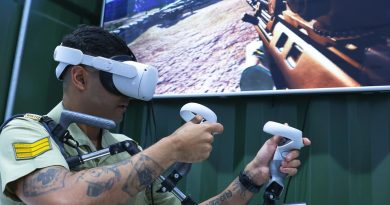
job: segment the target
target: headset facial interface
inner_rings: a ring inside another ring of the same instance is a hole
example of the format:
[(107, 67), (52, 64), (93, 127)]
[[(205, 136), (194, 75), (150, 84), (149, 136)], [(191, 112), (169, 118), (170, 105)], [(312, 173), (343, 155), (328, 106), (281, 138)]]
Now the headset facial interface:
[(60, 62), (56, 69), (56, 75), (58, 79), (60, 79), (65, 69), (68, 65), (79, 65), (81, 64), (90, 66), (100, 71), (100, 79), (104, 87), (113, 94), (118, 94), (146, 101), (150, 100), (153, 96), (157, 84), (158, 74), (157, 69), (151, 66), (133, 61), (130, 61), (131, 57), (126, 58), (123, 56), (115, 56), (110, 59), (98, 56), (97, 57), (85, 54), (80, 50), (60, 45), (56, 47), (53, 57), (55, 61)]

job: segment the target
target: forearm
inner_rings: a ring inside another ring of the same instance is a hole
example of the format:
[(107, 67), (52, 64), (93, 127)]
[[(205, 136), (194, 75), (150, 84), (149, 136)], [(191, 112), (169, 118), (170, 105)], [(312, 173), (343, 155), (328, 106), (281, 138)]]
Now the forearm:
[[(214, 204), (223, 205), (243, 205), (248, 203), (255, 193), (249, 191), (240, 181), (238, 176), (223, 192), (212, 198), (200, 204), (203, 205), (216, 205)], [(256, 166), (252, 160), (244, 169), (243, 173), (247, 178), (252, 185), (260, 186), (264, 184), (268, 177), (268, 169), (266, 168)]]
[(164, 169), (170, 166), (174, 162), (173, 158), (168, 157), (169, 146), (166, 142), (162, 142), (130, 158), (119, 163), (108, 166), (94, 168), (77, 172), (70, 172), (63, 167), (55, 166), (38, 170), (18, 181), (16, 191), (17, 195), (27, 204), (119, 204), (127, 201), (141, 191), (159, 176)]
[(237, 177), (223, 192), (199, 204), (204, 205), (236, 205), (247, 204), (252, 197), (253, 193), (248, 191), (245, 187), (242, 186)]

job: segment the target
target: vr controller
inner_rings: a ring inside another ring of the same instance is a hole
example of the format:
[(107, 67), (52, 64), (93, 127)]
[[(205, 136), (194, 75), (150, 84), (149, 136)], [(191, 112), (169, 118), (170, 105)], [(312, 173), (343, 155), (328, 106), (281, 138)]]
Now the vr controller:
[[(173, 170), (167, 178), (160, 176), (160, 180), (162, 181), (161, 185), (162, 185), (158, 192), (165, 192), (170, 191), (180, 200), (182, 205), (197, 205), (191, 198), (192, 197), (187, 196), (179, 190), (178, 190), (176, 186), (179, 180), (184, 176), (188, 174), (192, 166), (192, 163), (175, 163), (173, 166)], [(183, 120), (187, 122), (191, 120), (197, 115), (203, 116), (203, 120), (200, 123), (207, 121), (212, 122), (217, 122), (217, 117), (215, 113), (210, 109), (200, 104), (196, 103), (187, 103), (182, 107), (180, 111), (180, 115)]]
[(272, 161), (270, 165), (271, 174), (271, 178), (268, 184), (265, 192), (264, 199), (272, 201), (279, 199), (280, 196), (284, 188), (284, 179), (286, 174), (280, 172), (279, 170), (281, 163), (285, 158), (290, 151), (294, 149), (299, 149), (304, 146), (302, 136), (302, 132), (299, 130), (284, 124), (276, 123), (278, 122), (269, 121), (264, 125), (263, 130), (265, 132), (274, 135), (281, 136), (282, 138), (278, 145), (276, 150)]
[(105, 88), (112, 93), (117, 94), (121, 94), (133, 98), (146, 101), (150, 100), (153, 96), (157, 83), (158, 77), (158, 73), (157, 69), (151, 66), (133, 61), (126, 61), (122, 62), (98, 56), (98, 57), (85, 54), (80, 50), (60, 45), (56, 47), (53, 57), (55, 61), (59, 62), (59, 63), (56, 69), (56, 75), (58, 79), (60, 79), (65, 69), (68, 65), (79, 65), (81, 64), (90, 66), (98, 70), (109, 73), (109, 75), (105, 75), (104, 80), (100, 80)]

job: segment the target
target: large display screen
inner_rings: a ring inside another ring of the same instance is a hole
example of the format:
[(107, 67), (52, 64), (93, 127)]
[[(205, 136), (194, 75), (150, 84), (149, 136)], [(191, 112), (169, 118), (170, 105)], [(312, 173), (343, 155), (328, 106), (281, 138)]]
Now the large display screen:
[(368, 2), (360, 0), (198, 0), (105, 0), (102, 21), (102, 27), (118, 35), (125, 40), (140, 62), (155, 66), (159, 72), (159, 79), (156, 91), (156, 96), (220, 95), (239, 94), (305, 92), (380, 90), (390, 90), (390, 0), (375, 0)]

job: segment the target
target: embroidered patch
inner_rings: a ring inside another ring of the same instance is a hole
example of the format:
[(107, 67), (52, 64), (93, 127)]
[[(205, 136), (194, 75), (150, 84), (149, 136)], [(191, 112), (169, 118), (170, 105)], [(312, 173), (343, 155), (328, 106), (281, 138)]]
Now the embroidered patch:
[(45, 137), (45, 138), (39, 140), (32, 143), (14, 143), (13, 146), (15, 153), (15, 158), (18, 160), (32, 159), (40, 155), (49, 150), (51, 150), (51, 146), (50, 142), (49, 137)]
[(28, 113), (27, 113), (23, 116), (26, 118), (27, 118), (37, 121), (41, 121), (39, 120), (43, 117), (42, 116), (34, 114)]

